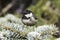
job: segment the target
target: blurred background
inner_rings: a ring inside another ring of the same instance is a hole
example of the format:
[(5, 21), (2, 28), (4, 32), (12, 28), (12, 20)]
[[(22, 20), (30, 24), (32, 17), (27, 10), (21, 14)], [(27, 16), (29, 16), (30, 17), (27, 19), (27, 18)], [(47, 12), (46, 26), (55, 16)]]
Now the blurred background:
[[(38, 19), (38, 24), (37, 25), (50, 24), (54, 24), (60, 28), (60, 0), (38, 0), (38, 2), (34, 5), (29, 6), (28, 9), (29, 9), (34, 12)], [(5, 8), (3, 7), (7, 5), (6, 4), (11, 1), (7, 1), (6, 3), (4, 2), (6, 1), (2, 0), (0, 0), (0, 3), (2, 2), (1, 1), (3, 1), (3, 3), (5, 3), (5, 5), (2, 7)], [(0, 7), (1, 10), (1, 6), (0, 5)], [(36, 1), (35, 0), (35, 2), (36, 2)], [(1, 4), (0, 4), (1, 5), (3, 4)], [(0, 12), (0, 14), (1, 14), (1, 13)], [(2, 14), (3, 14), (3, 13), (2, 12)], [(16, 14), (17, 14), (17, 13), (16, 12)], [(5, 14), (4, 13), (4, 15), (5, 15)], [(19, 16), (20, 16), (20, 15), (19, 14)]]
[(33, 6), (30, 6), (29, 9), (31, 9), (37, 16), (39, 21), (38, 25), (49, 24), (56, 24), (60, 29), (60, 0), (39, 0), (37, 4)]
[[(38, 0), (38, 2), (34, 5), (33, 6), (29, 6), (28, 9), (32, 10), (36, 15), (38, 17), (38, 20), (39, 20), (38, 25), (43, 25), (43, 24), (56, 24), (60, 28), (60, 0)], [(3, 3), (5, 3), (5, 5), (4, 6), (7, 4), (9, 1), (6, 4), (5, 1), (2, 0), (0, 0), (0, 3), (1, 3), (1, 1), (3, 1)], [(0, 4), (0, 5), (2, 5)], [(1, 7), (0, 8), (1, 9)], [(1, 14), (1, 13), (0, 14)]]
[[(59, 31), (60, 31), (60, 0), (38, 0), (36, 4), (34, 4), (28, 7), (28, 9), (29, 9), (34, 12), (34, 14), (37, 16), (38, 19), (38, 21), (36, 25), (40, 26), (39, 25), (44, 25), (44, 24), (55, 24), (59, 28)], [(6, 14), (9, 14), (9, 12), (6, 13), (6, 11), (11, 5), (9, 4), (10, 5), (7, 9), (2, 9), (3, 11), (0, 10), (0, 18), (6, 15)], [(18, 15), (16, 12), (10, 14), (14, 14), (15, 16), (17, 16), (17, 17), (21, 17), (21, 15)], [(5, 1), (2, 2), (5, 3), (5, 5), (2, 8), (5, 8), (7, 3), (11, 1), (8, 1), (6, 4)], [(3, 5), (1, 3), (2, 0), (0, 0), (0, 5)], [(1, 9), (1, 6), (0, 6), (0, 9)], [(3, 14), (1, 15), (1, 14)], [(13, 5), (13, 4), (12, 4)], [(15, 14), (14, 14), (15, 13)], [(17, 15), (16, 14), (17, 14)]]

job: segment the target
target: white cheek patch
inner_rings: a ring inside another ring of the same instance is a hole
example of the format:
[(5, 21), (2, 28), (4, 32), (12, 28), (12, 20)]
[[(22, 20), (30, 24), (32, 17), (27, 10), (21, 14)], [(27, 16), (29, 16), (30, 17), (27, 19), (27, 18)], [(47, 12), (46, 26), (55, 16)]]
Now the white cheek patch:
[(26, 18), (31, 17), (34, 15), (31, 13), (24, 16), (28, 17)]
[(33, 13), (30, 13), (30, 17), (33, 16)]

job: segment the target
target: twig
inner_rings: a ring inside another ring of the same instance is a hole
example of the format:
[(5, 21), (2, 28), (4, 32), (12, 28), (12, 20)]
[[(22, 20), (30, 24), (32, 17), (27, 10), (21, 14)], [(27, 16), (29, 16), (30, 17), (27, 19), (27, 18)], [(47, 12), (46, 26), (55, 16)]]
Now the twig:
[(6, 13), (13, 5), (14, 4), (10, 3), (5, 7), (3, 8), (0, 14), (0, 16), (6, 14)]

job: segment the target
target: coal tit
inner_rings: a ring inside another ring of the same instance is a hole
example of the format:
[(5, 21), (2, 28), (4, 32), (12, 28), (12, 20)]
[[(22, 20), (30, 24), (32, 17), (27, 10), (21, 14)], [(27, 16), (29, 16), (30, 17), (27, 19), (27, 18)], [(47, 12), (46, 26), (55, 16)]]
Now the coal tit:
[(38, 20), (37, 19), (37, 18), (33, 13), (31, 10), (25, 10), (23, 14), (22, 19), (23, 24), (30, 26), (32, 26), (36, 24)]

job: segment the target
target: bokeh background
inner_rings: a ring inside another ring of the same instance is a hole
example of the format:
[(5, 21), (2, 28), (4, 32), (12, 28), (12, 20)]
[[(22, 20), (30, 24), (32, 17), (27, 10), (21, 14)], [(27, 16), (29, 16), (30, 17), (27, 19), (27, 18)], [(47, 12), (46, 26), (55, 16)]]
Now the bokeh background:
[[(35, 5), (31, 5), (28, 9), (29, 9), (34, 12), (34, 13), (37, 17), (38, 19), (38, 23), (35, 25), (39, 25), (50, 24), (54, 24), (58, 27), (59, 27), (60, 30), (60, 0), (38, 0), (38, 1)], [(17, 16), (21, 17), (21, 15), (14, 15)], [(0, 12), (0, 14), (1, 14), (1, 13)], [(17, 14), (17, 13), (16, 12), (16, 14)]]
[[(36, 26), (38, 26), (46, 24), (55, 24), (59, 29), (60, 32), (60, 0), (40, 0), (36, 3), (37, 4), (32, 6), (32, 4), (28, 9), (32, 10), (37, 17), (38, 18), (38, 22), (37, 22)], [(17, 16), (21, 17), (21, 15), (14, 15)], [(0, 30), (1, 30), (1, 29), (0, 28)]]
[[(38, 17), (38, 20), (39, 20), (38, 25), (43, 25), (43, 24), (53, 24), (53, 23), (60, 27), (59, 23), (60, 24), (60, 0), (51, 0), (51, 1), (47, 1), (47, 0), (39, 0), (38, 3), (36, 5), (32, 6), (29, 7), (29, 9), (31, 9), (36, 15)], [(51, 2), (49, 3), (49, 2)], [(51, 3), (51, 4), (50, 4)]]

